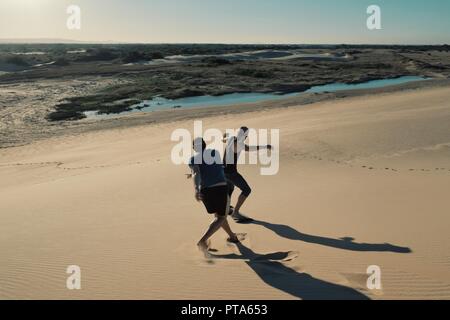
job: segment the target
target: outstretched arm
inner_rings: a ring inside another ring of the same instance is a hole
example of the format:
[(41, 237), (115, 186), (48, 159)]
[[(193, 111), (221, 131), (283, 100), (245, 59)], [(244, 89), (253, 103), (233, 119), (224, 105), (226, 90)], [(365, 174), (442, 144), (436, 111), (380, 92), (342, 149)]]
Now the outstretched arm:
[(272, 148), (272, 147), (269, 143), (268, 145), (262, 146), (251, 146), (245, 145), (245, 151), (249, 152), (258, 151), (262, 149), (266, 149), (271, 150)]

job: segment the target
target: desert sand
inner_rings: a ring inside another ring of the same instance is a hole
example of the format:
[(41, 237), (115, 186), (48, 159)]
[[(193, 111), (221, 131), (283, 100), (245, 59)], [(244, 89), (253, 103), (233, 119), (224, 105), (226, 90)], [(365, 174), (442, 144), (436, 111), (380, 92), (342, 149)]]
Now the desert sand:
[[(206, 127), (225, 129), (246, 125), (253, 128), (280, 128), (280, 173), (274, 176), (260, 176), (258, 166), (241, 166), (241, 171), (252, 185), (253, 193), (242, 211), (258, 220), (253, 224), (231, 226), (238, 232), (247, 233), (247, 238), (240, 247), (225, 244), (226, 235), (221, 231), (211, 240), (217, 258), (207, 262), (197, 250), (195, 244), (211, 219), (194, 199), (192, 181), (186, 180), (187, 167), (172, 165), (170, 135), (175, 128), (193, 129), (193, 119), (55, 137), (0, 151), (0, 299), (392, 299), (450, 299), (450, 86), (346, 98), (301, 106), (203, 118)], [(66, 268), (70, 265), (80, 265), (82, 274), (82, 290), (66, 290)], [(371, 264), (381, 267), (382, 290), (368, 290), (366, 269)]]

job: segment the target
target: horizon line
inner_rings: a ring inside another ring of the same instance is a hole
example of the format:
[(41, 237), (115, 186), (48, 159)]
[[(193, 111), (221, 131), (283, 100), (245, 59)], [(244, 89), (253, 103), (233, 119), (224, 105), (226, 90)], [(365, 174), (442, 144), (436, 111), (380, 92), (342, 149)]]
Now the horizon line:
[(449, 43), (435, 43), (431, 44), (421, 43), (416, 44), (400, 43), (356, 43), (352, 42), (332, 43), (295, 43), (291, 42), (283, 43), (273, 43), (269, 42), (265, 43), (257, 42), (235, 42), (237, 43), (229, 42), (152, 42), (138, 41), (134, 42), (106, 40), (108, 41), (90, 41), (66, 39), (40, 38), (0, 38), (0, 45), (3, 44), (94, 44), (129, 45), (255, 45), (269, 45), (302, 46), (340, 46), (345, 45), (368, 46), (449, 46)]

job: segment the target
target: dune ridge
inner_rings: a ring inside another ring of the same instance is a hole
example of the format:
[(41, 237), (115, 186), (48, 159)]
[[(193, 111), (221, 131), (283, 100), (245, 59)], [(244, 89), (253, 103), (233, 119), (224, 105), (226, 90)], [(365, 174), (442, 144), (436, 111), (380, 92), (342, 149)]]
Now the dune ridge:
[[(243, 114), (229, 114), (205, 117), (203, 127), (225, 129), (246, 125), (253, 128), (280, 128), (280, 173), (274, 176), (260, 176), (258, 166), (242, 166), (241, 170), (252, 186), (254, 192), (242, 211), (256, 219), (255, 224), (231, 225), (238, 232), (247, 233), (247, 238), (238, 246), (227, 246), (225, 234), (219, 233), (212, 239), (213, 262), (206, 261), (194, 246), (210, 219), (193, 197), (192, 181), (186, 180), (187, 166), (174, 166), (170, 160), (170, 133), (177, 128), (192, 128), (193, 123), (190, 119), (55, 137), (12, 148), (0, 149), (0, 299), (329, 299), (450, 299), (449, 191), (450, 185), (450, 87), (439, 87), (319, 102), (306, 106), (264, 110)], [(66, 267), (75, 264), (82, 269), (82, 291), (66, 290)], [(382, 270), (382, 290), (368, 290), (366, 268), (377, 264)]]

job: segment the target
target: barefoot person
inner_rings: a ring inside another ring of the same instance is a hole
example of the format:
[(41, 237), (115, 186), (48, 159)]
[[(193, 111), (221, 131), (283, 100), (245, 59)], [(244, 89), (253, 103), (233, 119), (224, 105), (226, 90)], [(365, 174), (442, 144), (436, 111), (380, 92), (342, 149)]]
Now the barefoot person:
[(244, 149), (246, 152), (253, 151), (257, 151), (263, 148), (272, 149), (271, 145), (263, 146), (253, 146), (251, 147), (245, 144), (245, 140), (247, 139), (249, 130), (247, 127), (241, 127), (237, 136), (238, 137), (230, 137), (224, 136), (224, 141), (227, 145), (225, 151), (223, 163), (224, 163), (224, 171), (230, 190), (230, 197), (233, 192), (235, 187), (239, 188), (241, 192), (236, 205), (232, 213), (233, 219), (238, 223), (244, 223), (253, 221), (254, 220), (241, 214), (240, 209), (250, 195), (252, 191), (249, 185), (242, 175), (237, 171), (237, 165), (240, 154)]
[(197, 244), (199, 248), (207, 257), (208, 253), (208, 240), (221, 228), (229, 235), (228, 241), (237, 244), (239, 240), (236, 234), (232, 232), (227, 220), (227, 214), (229, 207), (229, 189), (225, 178), (224, 171), (221, 161), (219, 151), (206, 149), (206, 142), (201, 138), (196, 138), (193, 143), (193, 147), (196, 153), (190, 160), (189, 166), (191, 169), (194, 180), (195, 194), (196, 201), (202, 201), (204, 204), (208, 213), (215, 215), (215, 219), (209, 227), (207, 231)]

